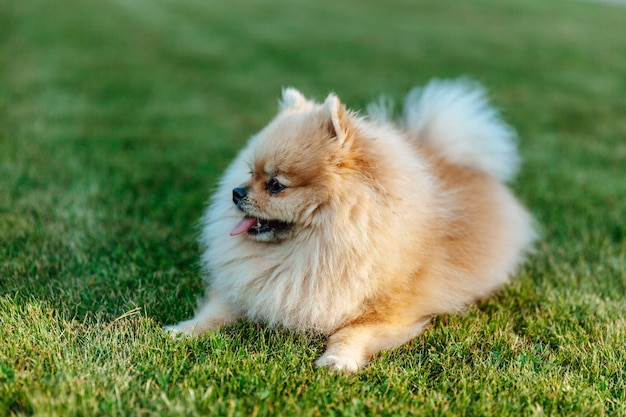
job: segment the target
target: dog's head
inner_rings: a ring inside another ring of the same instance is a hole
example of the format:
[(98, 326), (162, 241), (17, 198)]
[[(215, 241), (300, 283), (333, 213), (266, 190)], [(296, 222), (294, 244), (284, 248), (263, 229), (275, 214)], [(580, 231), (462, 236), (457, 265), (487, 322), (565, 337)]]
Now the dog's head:
[(321, 105), (306, 99), (296, 89), (284, 89), (278, 115), (251, 141), (252, 157), (248, 162), (249, 179), (233, 188), (233, 202), (243, 215), (242, 219), (231, 231), (232, 236), (244, 234), (256, 241), (277, 242), (287, 239), (299, 230), (311, 226), (320, 221), (324, 206), (335, 193), (348, 192), (340, 185), (348, 162), (352, 140), (351, 121), (352, 116), (333, 93)]

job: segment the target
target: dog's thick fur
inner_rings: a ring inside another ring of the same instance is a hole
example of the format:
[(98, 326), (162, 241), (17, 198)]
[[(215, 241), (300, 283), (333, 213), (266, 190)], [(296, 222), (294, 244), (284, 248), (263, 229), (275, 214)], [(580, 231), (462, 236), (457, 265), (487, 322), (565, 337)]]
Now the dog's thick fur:
[(284, 89), (278, 115), (261, 132), (254, 136), (227, 170), (203, 219), (202, 243), (205, 249), (202, 258), (208, 284), (208, 296), (193, 318), (168, 328), (172, 332), (196, 334), (216, 329), (242, 317), (299, 331), (313, 330), (330, 336), (326, 352), (315, 362), (319, 365), (349, 372), (362, 368), (375, 352), (403, 344), (421, 333), (433, 315), (461, 311), (466, 305), (487, 296), (509, 280), (535, 236), (531, 218), (503, 183), (513, 177), (518, 163), (513, 132), (500, 119), (477, 84), (461, 81), (434, 81), (424, 88), (412, 91), (406, 99), (403, 119), (395, 124), (387, 105), (370, 106), (370, 117), (360, 117), (347, 110), (333, 93), (321, 104), (305, 99), (296, 89)]

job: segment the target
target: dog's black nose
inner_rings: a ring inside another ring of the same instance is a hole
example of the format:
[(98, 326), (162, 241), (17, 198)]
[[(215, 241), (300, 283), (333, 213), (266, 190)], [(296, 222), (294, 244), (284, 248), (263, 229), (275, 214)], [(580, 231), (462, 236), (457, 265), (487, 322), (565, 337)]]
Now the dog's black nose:
[(247, 195), (247, 191), (248, 191), (247, 187), (237, 187), (233, 189), (233, 201), (237, 206)]

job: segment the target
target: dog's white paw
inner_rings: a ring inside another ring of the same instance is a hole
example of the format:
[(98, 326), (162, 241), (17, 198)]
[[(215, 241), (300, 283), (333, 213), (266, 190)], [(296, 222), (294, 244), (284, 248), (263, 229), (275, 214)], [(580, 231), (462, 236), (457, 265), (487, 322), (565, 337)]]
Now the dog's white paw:
[(193, 336), (194, 327), (190, 327), (183, 322), (176, 325), (165, 326), (164, 331), (170, 335), (174, 339), (179, 339)]
[(326, 367), (334, 371), (338, 371), (348, 373), (353, 373), (359, 370), (359, 362), (353, 358), (342, 356), (324, 354), (314, 363), (320, 367)]

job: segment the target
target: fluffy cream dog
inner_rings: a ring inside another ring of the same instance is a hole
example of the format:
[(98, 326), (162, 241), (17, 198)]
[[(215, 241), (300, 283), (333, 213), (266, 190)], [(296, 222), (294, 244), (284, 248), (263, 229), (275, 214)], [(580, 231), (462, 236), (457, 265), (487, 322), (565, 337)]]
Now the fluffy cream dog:
[(247, 144), (226, 172), (203, 219), (203, 260), (208, 286), (207, 297), (193, 318), (166, 329), (174, 333), (198, 334), (218, 328), (242, 317), (298, 331), (313, 330), (329, 336), (327, 349), (315, 364), (352, 373), (365, 365), (375, 352), (400, 345), (420, 334), (433, 315), (458, 311), (502, 286), (515, 271), (534, 236), (532, 219), (503, 183), (514, 175), (518, 162), (513, 131), (499, 119), (497, 112), (490, 107), (480, 86), (467, 81), (436, 81), (407, 95), (402, 121), (394, 123), (387, 105), (370, 106), (370, 117), (361, 117), (347, 110), (336, 95), (330, 94), (322, 105), (306, 99), (297, 89), (284, 89), (278, 115)]

